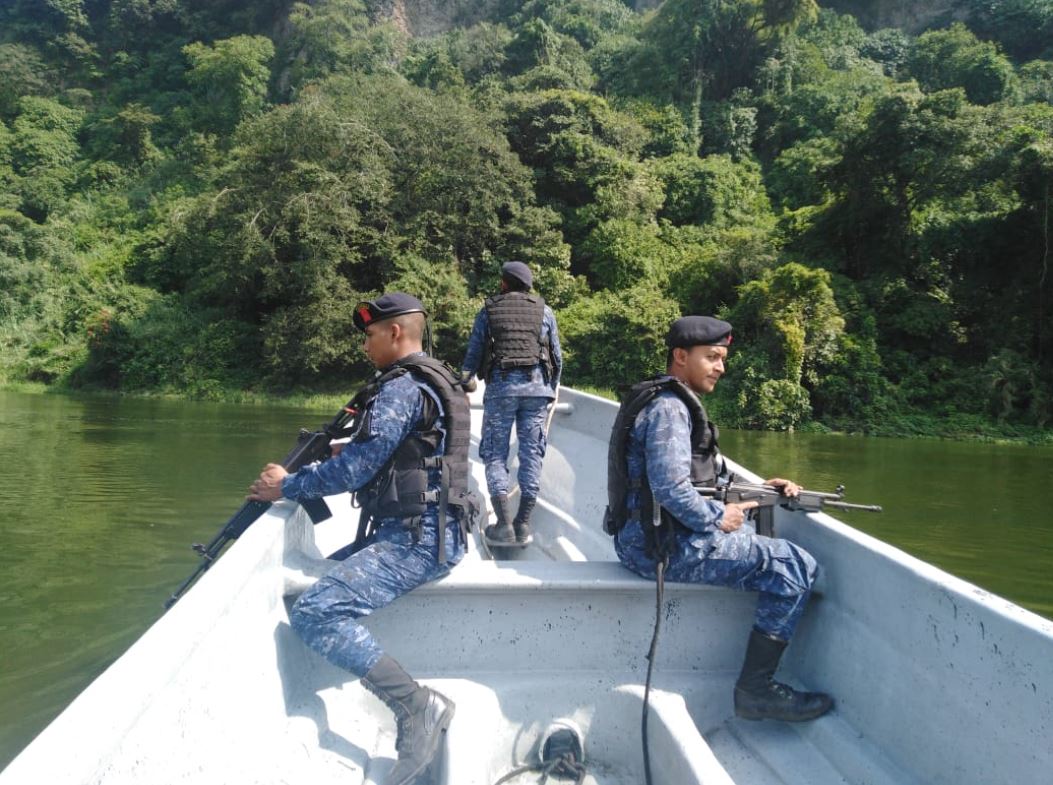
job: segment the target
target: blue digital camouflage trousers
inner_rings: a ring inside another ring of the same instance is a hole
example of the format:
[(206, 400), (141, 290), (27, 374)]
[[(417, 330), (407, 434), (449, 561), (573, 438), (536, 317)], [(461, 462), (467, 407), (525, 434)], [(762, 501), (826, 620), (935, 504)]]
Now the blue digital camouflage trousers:
[(484, 402), (484, 415), (479, 455), (484, 464), (488, 491), (491, 496), (506, 495), (509, 491), (509, 479), (508, 464), (511, 429), (515, 425), (518, 442), (518, 482), (523, 497), (535, 497), (539, 494), (543, 458), (546, 451), (547, 442), (544, 429), (550, 398), (542, 397), (509, 397), (488, 397)]
[(307, 645), (334, 664), (360, 677), (365, 675), (385, 653), (368, 629), (357, 621), (419, 586), (442, 577), (464, 556), (465, 548), (457, 521), (448, 522), (446, 536), (447, 563), (438, 562), (436, 518), (431, 514), (425, 516), (419, 543), (413, 543), (413, 533), (397, 520), (382, 523), (369, 544), (346, 558), (302, 594), (293, 606), (290, 616), (291, 625)]
[[(746, 527), (730, 533), (719, 531), (712, 534), (679, 532), (665, 575), (666, 580), (673, 582), (706, 584), (759, 592), (754, 626), (758, 631), (784, 641), (790, 640), (804, 610), (818, 571), (817, 561), (806, 551), (788, 540), (758, 536)], [(618, 556), (624, 565), (644, 578), (655, 579), (655, 560), (646, 555), (643, 529), (638, 521), (629, 521), (620, 532), (615, 544)]]

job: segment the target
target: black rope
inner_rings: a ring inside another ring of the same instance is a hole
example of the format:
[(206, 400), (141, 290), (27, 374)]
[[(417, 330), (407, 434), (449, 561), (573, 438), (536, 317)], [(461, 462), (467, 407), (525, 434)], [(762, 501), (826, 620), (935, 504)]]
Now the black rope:
[(660, 630), (661, 618), (664, 599), (664, 571), (669, 557), (665, 556), (657, 560), (656, 567), (656, 611), (654, 629), (649, 651), (647, 655), (648, 663), (643, 704), (641, 725), (643, 753), (646, 785), (652, 785), (652, 781), (648, 731), (649, 703), (652, 676)]
[(549, 761), (536, 764), (525, 764), (514, 769), (495, 782), (494, 785), (501, 785), (522, 774), (530, 772), (541, 773), (540, 785), (544, 785), (548, 782), (549, 776), (554, 774), (558, 777), (575, 777), (575, 785), (582, 785), (587, 772), (583, 763), (577, 761), (573, 754), (566, 753)]

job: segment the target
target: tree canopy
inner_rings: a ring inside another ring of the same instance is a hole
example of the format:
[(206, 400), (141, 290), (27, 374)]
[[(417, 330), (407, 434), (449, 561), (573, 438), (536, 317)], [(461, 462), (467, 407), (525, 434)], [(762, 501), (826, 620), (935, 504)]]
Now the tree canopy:
[(663, 331), (679, 314), (707, 312), (731, 319), (737, 335), (729, 372), (710, 402), (724, 424), (768, 428), (835, 427), (875, 432), (910, 430), (917, 419), (1042, 429), (1053, 414), (1053, 318), (1050, 237), (1053, 220), (1053, 1), (957, 2), (954, 23), (931, 16), (918, 28), (879, 27), (893, 11), (847, 1), (821, 8), (812, 0), (666, 0), (643, 12), (620, 0), (546, 0), (398, 5), (372, 0), (249, 3), (245, 0), (16, 0), (0, 10), (0, 379), (216, 397), (232, 390), (344, 389), (369, 371), (349, 317), (356, 300), (396, 287), (428, 302), (437, 353), (458, 364), (474, 312), (495, 288), (501, 262), (518, 258), (533, 266), (537, 288), (556, 309), (567, 355), (566, 383), (612, 389), (663, 367)]

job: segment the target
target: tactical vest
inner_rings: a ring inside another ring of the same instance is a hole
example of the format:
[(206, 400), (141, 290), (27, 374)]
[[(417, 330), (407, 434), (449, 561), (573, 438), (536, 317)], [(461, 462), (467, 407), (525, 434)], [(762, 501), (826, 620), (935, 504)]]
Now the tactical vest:
[(545, 311), (545, 300), (538, 295), (525, 292), (509, 292), (486, 299), (485, 305), (489, 327), (489, 334), (479, 375), (488, 381), (494, 369), (530, 368), (540, 363), (544, 368), (547, 380), (551, 379), (553, 364), (550, 345), (545, 345), (540, 338)]
[[(372, 522), (383, 518), (401, 517), (419, 538), (421, 517), (431, 502), (438, 505), (439, 561), (445, 563), (445, 533), (448, 507), (459, 508), (462, 536), (473, 522), (480, 507), (473, 492), (468, 489), (470, 426), (469, 403), (456, 373), (444, 363), (425, 355), (410, 355), (396, 362), (356, 396), (355, 403), (366, 414), (352, 441), (361, 441), (368, 437), (372, 406), (381, 385), (410, 371), (426, 383), (442, 402), (445, 443), (442, 455), (434, 454), (443, 435), (437, 425), (439, 413), (433, 399), (424, 394), (422, 414), (413, 430), (372, 480), (355, 493), (355, 502), (362, 508), (356, 544), (363, 544), (370, 534)], [(428, 491), (429, 469), (441, 469), (441, 482), (439, 491)]]
[[(660, 393), (666, 390), (674, 392), (687, 405), (691, 419), (691, 459), (690, 482), (697, 487), (709, 487), (727, 472), (718, 445), (719, 430), (709, 420), (697, 395), (686, 385), (675, 377), (660, 375), (637, 384), (630, 389), (620, 406), (610, 437), (608, 452), (608, 504), (604, 518), (604, 531), (614, 537), (630, 519), (642, 521), (649, 552), (658, 553), (675, 531), (689, 529), (666, 510), (657, 505), (645, 472), (639, 480), (631, 482), (628, 476), (627, 452), (630, 433), (640, 412)], [(627, 510), (627, 496), (630, 489), (640, 491), (641, 509)]]

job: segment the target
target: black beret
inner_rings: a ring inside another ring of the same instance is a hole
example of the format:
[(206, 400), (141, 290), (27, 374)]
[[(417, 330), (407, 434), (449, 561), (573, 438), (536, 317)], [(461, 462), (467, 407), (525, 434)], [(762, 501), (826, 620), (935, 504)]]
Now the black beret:
[(670, 348), (688, 348), (698, 345), (705, 345), (728, 346), (732, 341), (732, 325), (722, 320), (707, 316), (689, 315), (676, 320), (671, 326), (666, 337), (666, 345)]
[(519, 283), (527, 289), (530, 289), (532, 285), (532, 273), (529, 267), (524, 263), (520, 261), (509, 261), (502, 266), (501, 277), (510, 283)]
[(426, 313), (420, 300), (410, 295), (399, 292), (391, 292), (371, 301), (363, 301), (356, 306), (353, 318), (355, 326), (360, 330), (364, 332), (367, 326), (373, 323), (409, 313)]

